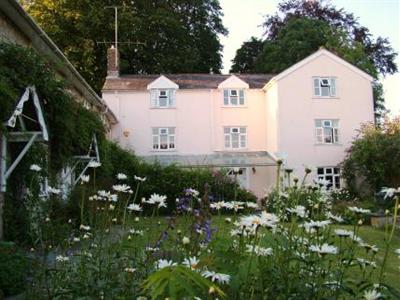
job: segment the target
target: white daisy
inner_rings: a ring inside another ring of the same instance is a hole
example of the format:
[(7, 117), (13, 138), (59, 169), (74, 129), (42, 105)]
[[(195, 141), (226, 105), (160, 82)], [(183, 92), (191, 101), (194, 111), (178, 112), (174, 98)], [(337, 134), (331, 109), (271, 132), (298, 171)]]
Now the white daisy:
[(49, 185), (48, 190), (47, 188), (48, 193), (52, 194), (57, 195), (61, 193), (61, 190), (56, 188), (54, 188), (50, 186)]
[(132, 203), (128, 205), (127, 209), (131, 211), (135, 211), (139, 212), (142, 211), (142, 207), (140, 205), (133, 203)]
[(194, 257), (188, 257), (190, 258), (185, 258), (183, 262), (183, 265), (187, 267), (192, 269), (193, 270), (197, 269), (198, 265), (200, 261), (198, 258)]
[(379, 299), (382, 295), (382, 294), (378, 292), (374, 289), (372, 290), (366, 290), (363, 295), (365, 300), (375, 300)]
[(128, 178), (126, 174), (122, 173), (118, 173), (116, 176), (118, 180), (126, 180)]
[(177, 264), (170, 260), (162, 259), (161, 259), (156, 262), (156, 269), (161, 269), (167, 267), (176, 266)]
[(205, 271), (204, 271), (201, 273), (203, 277), (208, 278), (213, 282), (215, 282), (215, 281), (223, 284), (225, 283), (229, 283), (230, 279), (230, 275), (219, 273), (217, 273), (213, 271), (207, 271), (209, 270)]
[(89, 182), (90, 178), (90, 175), (81, 175), (81, 177), (80, 178), (82, 183), (85, 183)]
[(146, 181), (146, 177), (141, 177), (134, 175), (134, 179), (138, 181), (142, 182)]
[(129, 185), (123, 184), (119, 184), (117, 185), (113, 185), (113, 187), (112, 187), (115, 191), (124, 193), (128, 193), (130, 190), (131, 189)]
[(330, 245), (326, 243), (325, 243), (321, 245), (312, 245), (308, 248), (311, 252), (315, 252), (322, 255), (327, 254), (337, 254), (338, 250), (335, 246)]
[(355, 213), (362, 214), (369, 214), (372, 212), (368, 209), (366, 209), (355, 207), (348, 207), (349, 210)]
[(289, 212), (297, 215), (298, 217), (303, 218), (307, 217), (307, 213), (308, 214), (305, 207), (300, 205), (293, 208), (288, 208), (287, 211), (289, 211)]
[(69, 257), (60, 255), (56, 256), (56, 261), (61, 262), (65, 262), (69, 261)]
[(88, 167), (91, 168), (97, 168), (101, 166), (101, 163), (97, 161), (96, 161), (93, 160), (89, 162)]
[(40, 172), (42, 169), (39, 165), (35, 164), (33, 164), (30, 166), (30, 170), (37, 172)]

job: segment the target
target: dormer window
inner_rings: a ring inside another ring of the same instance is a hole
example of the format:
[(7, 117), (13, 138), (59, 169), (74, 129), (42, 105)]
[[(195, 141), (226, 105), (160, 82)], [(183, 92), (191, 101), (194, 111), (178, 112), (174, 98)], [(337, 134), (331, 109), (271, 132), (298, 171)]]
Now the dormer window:
[(150, 90), (151, 96), (151, 106), (154, 108), (168, 108), (175, 107), (175, 90), (173, 89), (152, 89), (154, 90)]
[(332, 77), (314, 77), (313, 80), (314, 92), (314, 96), (319, 97), (335, 97), (336, 95), (336, 78)]
[(244, 91), (243, 89), (225, 89), (224, 92), (224, 106), (244, 106), (245, 102)]

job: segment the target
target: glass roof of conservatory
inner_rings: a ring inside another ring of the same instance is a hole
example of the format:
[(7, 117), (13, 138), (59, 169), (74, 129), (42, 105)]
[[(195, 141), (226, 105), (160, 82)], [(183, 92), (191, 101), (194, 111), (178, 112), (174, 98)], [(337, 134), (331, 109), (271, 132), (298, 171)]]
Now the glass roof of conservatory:
[(182, 167), (242, 167), (265, 166), (276, 166), (276, 159), (269, 153), (266, 151), (255, 151), (253, 152), (218, 152), (213, 154), (193, 155), (173, 155), (165, 154), (161, 155), (141, 156), (145, 161), (151, 163), (158, 163), (162, 165), (168, 165), (175, 164)]

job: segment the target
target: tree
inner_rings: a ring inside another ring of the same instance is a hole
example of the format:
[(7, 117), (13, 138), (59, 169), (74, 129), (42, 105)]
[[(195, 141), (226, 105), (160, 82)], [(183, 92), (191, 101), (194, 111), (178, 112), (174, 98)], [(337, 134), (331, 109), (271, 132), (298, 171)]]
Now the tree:
[(247, 53), (243, 49), (245, 44), (239, 49), (233, 61), (235, 65), (242, 61), (247, 61), (257, 56), (256, 62), (246, 70), (242, 68), (242, 72), (278, 73), (318, 50), (319, 47), (323, 46), (368, 73), (375, 78), (374, 87), (374, 96), (376, 117), (380, 116), (385, 112), (382, 91), (382, 86), (378, 81), (379, 75), (393, 74), (398, 71), (395, 62), (396, 54), (391, 47), (387, 39), (378, 37), (375, 41), (366, 27), (361, 26), (353, 15), (328, 4), (324, 1), (286, 0), (278, 5), (279, 13), (267, 17), (264, 24), (266, 38), (263, 42), (263, 46), (258, 54), (253, 52), (249, 57), (237, 56), (241, 53)]
[(255, 71), (256, 67), (255, 63), (257, 58), (259, 54), (263, 48), (263, 44), (262, 40), (253, 37), (248, 41), (244, 42), (241, 47), (237, 50), (236, 55), (231, 68), (230, 72), (236, 73), (243, 72), (250, 72)]
[(114, 12), (107, 6), (114, 5), (119, 6), (119, 47), (121, 54), (121, 67), (123, 73), (145, 73), (207, 72), (220, 72), (222, 65), (221, 53), (222, 47), (217, 34), (227, 34), (221, 20), (222, 13), (218, 0), (140, 0), (136, 1), (122, 0), (70, 0), (66, 1), (54, 0), (24, 0), (23, 3), (28, 11), (56, 43), (83, 76), (96, 90), (100, 91), (106, 75), (106, 50), (114, 39)]
[(400, 117), (393, 120), (387, 119), (378, 127), (373, 124), (365, 124), (361, 130), (359, 138), (354, 141), (348, 150), (346, 158), (342, 165), (343, 175), (351, 192), (355, 194), (359, 194), (364, 191), (359, 189), (360, 178), (364, 178), (370, 188), (375, 192), (380, 191), (382, 187), (394, 187), (396, 188), (400, 186)]

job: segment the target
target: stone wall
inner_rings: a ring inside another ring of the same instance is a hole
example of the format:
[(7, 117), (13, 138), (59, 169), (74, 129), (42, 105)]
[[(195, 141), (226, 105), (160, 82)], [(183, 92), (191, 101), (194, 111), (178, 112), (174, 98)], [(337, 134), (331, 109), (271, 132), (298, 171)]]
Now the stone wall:
[(29, 46), (31, 43), (29, 39), (21, 32), (17, 29), (16, 28), (12, 21), (7, 18), (1, 11), (0, 13), (0, 41), (6, 41), (17, 44), (25, 46)]

